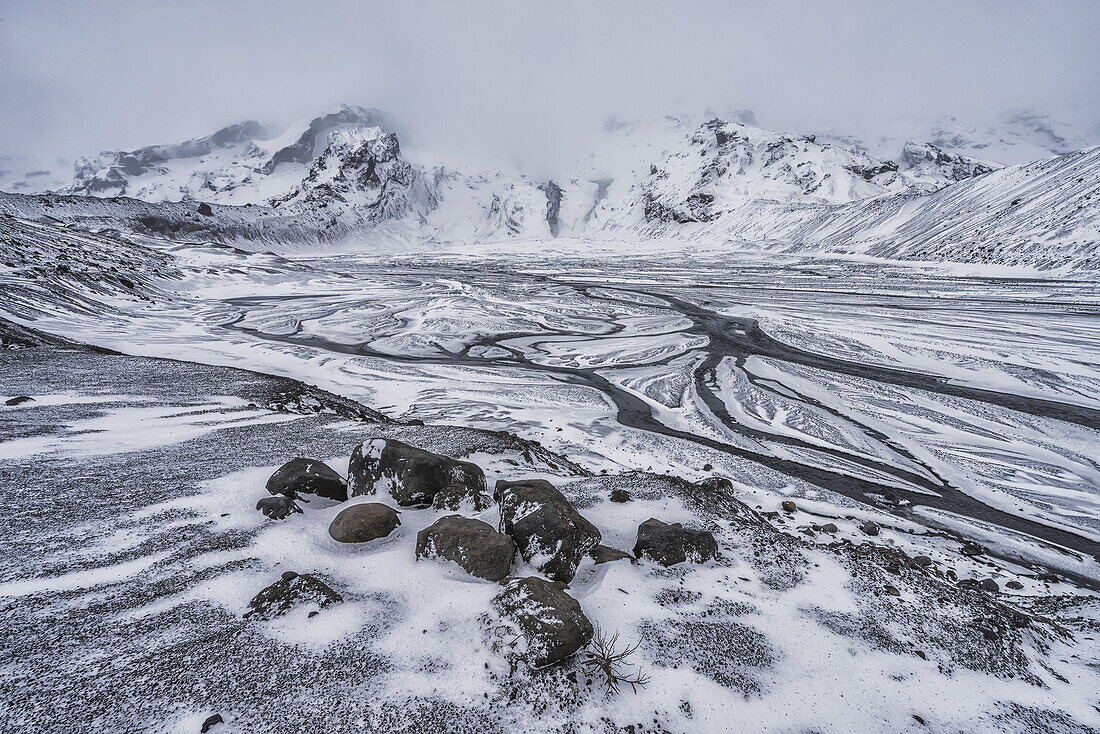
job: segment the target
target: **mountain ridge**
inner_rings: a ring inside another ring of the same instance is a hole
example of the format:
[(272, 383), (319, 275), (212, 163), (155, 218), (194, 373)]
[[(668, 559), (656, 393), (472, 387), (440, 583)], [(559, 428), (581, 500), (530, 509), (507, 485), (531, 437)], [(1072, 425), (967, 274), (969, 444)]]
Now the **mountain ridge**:
[(511, 169), (466, 170), (413, 163), (405, 157), (392, 123), (378, 110), (338, 104), (272, 138), (259, 122), (245, 121), (181, 143), (107, 152), (95, 159), (80, 159), (72, 186), (28, 201), (0, 196), (0, 210), (19, 216), (50, 216), (87, 226), (129, 231), (142, 236), (207, 239), (250, 247), (309, 247), (309, 243), (447, 243), (470, 244), (513, 239), (594, 238), (698, 238), (759, 243), (768, 249), (793, 252), (863, 253), (886, 257), (1095, 269), (1100, 232), (1097, 191), (1086, 182), (1100, 179), (1099, 147), (1016, 166), (1001, 167), (928, 142), (905, 141), (896, 160), (875, 157), (853, 139), (841, 142), (833, 136), (785, 134), (759, 127), (751, 112), (700, 121), (670, 116), (646, 123), (608, 123), (597, 153), (571, 165), (571, 175), (539, 182)]

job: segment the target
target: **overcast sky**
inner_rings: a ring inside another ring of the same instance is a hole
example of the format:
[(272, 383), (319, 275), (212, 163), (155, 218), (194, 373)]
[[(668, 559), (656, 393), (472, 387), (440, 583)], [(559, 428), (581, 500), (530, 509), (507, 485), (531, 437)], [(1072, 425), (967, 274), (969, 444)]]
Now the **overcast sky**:
[(610, 113), (626, 118), (676, 111), (754, 109), (762, 126), (784, 129), (847, 128), (862, 132), (895, 119), (949, 113), (976, 120), (1021, 105), (1093, 120), (1100, 120), (1100, 3), (1035, 1), (869, 2), (489, 2), (245, 2), (234, 0), (175, 2), (69, 2), (0, 0), (0, 151), (72, 156), (105, 148), (177, 141), (245, 117), (285, 124), (333, 101), (343, 101), (382, 108), (400, 123), (407, 147), (450, 155), (480, 156), (492, 150), (541, 163), (569, 154)]

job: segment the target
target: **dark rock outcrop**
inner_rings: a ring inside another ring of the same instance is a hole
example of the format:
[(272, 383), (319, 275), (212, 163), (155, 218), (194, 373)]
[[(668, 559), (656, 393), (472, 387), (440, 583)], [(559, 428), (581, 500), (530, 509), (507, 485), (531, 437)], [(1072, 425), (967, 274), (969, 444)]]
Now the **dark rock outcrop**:
[(292, 497), (281, 495), (274, 496), (263, 498), (257, 502), (256, 509), (261, 511), (264, 515), (272, 519), (281, 520), (295, 513), (301, 514), (302, 510), (294, 501)]
[(266, 488), (271, 494), (279, 494), (294, 498), (301, 494), (315, 494), (319, 496), (342, 501), (348, 499), (347, 485), (344, 479), (330, 467), (317, 460), (299, 457), (288, 462), (278, 469), (267, 481)]
[(666, 567), (689, 560), (697, 564), (716, 557), (718, 547), (713, 535), (708, 531), (687, 529), (678, 523), (670, 524), (652, 518), (639, 525), (635, 546), (633, 550), (635, 557), (646, 558)]
[(293, 572), (285, 572), (282, 578), (259, 592), (249, 603), (249, 611), (245, 613), (244, 617), (267, 620), (280, 616), (299, 606), (306, 605), (315, 605), (320, 608), (344, 601), (342, 597), (321, 580), (310, 574), (297, 574)]
[(508, 575), (515, 552), (515, 546), (511, 537), (497, 531), (489, 524), (478, 520), (457, 515), (451, 515), (440, 519), (418, 533), (416, 545), (416, 558), (435, 557), (452, 561), (474, 576), (492, 581), (499, 581)]
[(457, 460), (390, 439), (377, 439), (360, 444), (353, 452), (349, 465), (349, 481), (352, 495), (374, 494), (380, 482), (401, 506), (430, 506), (440, 491), (454, 484), (461, 484), (478, 493), (486, 489), (484, 473), (476, 464)]
[(592, 624), (584, 614), (578, 602), (554, 584), (537, 577), (508, 580), (503, 591), (494, 598), (492, 605), (501, 617), (515, 625), (524, 646), (514, 652), (534, 666), (551, 665), (565, 659), (587, 645), (593, 634)]
[(342, 543), (361, 543), (388, 536), (397, 527), (401, 524), (397, 512), (392, 508), (382, 503), (362, 503), (343, 509), (331, 522), (328, 531), (331, 538)]
[(539, 187), (545, 194), (547, 198), (546, 219), (552, 236), (557, 237), (560, 230), (560, 224), (559, 217), (561, 204), (563, 196), (563, 189), (552, 180)]
[(18, 396), (9, 399), (5, 401), (5, 405), (10, 406), (14, 406), (29, 402), (33, 402), (34, 398), (27, 396)]
[(863, 533), (870, 536), (876, 536), (879, 534), (880, 530), (879, 526), (872, 521), (868, 520), (861, 525), (860, 528)]
[(568, 583), (573, 579), (579, 562), (600, 542), (601, 533), (594, 525), (580, 515), (560, 491), (547, 481), (535, 479), (518, 481), (498, 481), (493, 495), (500, 506), (502, 531), (512, 536), (525, 561), (535, 564), (539, 571), (556, 580)]

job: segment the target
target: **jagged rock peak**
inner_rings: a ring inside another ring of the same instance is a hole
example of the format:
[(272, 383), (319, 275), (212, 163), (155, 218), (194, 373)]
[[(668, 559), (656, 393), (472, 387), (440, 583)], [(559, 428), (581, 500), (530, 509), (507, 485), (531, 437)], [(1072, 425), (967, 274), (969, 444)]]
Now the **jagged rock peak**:
[[(310, 120), (293, 141), (277, 149), (261, 170), (265, 173), (272, 173), (281, 163), (310, 163), (327, 141), (329, 134), (335, 130), (381, 128), (391, 130), (392, 126), (379, 110), (341, 104), (333, 107)], [(303, 127), (297, 125), (281, 137), (284, 139)]]

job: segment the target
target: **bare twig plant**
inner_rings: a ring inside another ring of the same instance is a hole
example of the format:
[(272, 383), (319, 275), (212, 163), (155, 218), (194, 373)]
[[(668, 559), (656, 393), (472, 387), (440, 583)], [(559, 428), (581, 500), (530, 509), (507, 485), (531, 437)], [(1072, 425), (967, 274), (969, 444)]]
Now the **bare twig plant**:
[(617, 650), (619, 636), (617, 632), (609, 637), (597, 625), (596, 633), (585, 654), (585, 659), (582, 664), (586, 674), (603, 678), (605, 689), (605, 698), (609, 698), (619, 693), (621, 684), (629, 684), (636, 694), (638, 687), (645, 687), (651, 679), (639, 669), (631, 675), (627, 670), (626, 659), (638, 649), (640, 642), (621, 650)]

